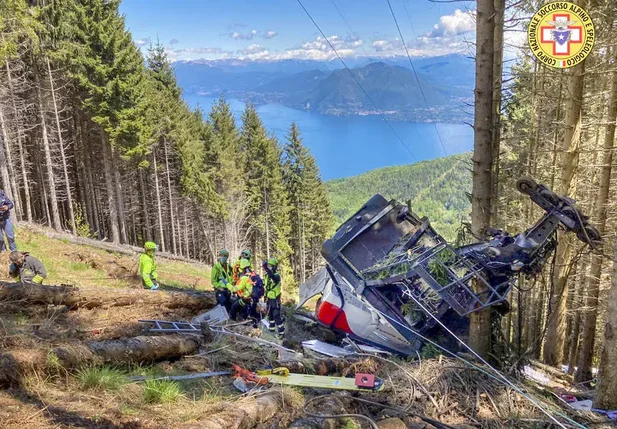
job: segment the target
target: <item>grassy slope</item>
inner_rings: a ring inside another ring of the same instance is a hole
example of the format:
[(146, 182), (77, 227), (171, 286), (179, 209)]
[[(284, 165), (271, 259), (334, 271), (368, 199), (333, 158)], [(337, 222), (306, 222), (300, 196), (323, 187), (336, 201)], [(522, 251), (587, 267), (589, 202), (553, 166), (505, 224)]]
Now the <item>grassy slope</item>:
[(331, 205), (338, 225), (344, 221), (365, 203), (374, 194), (379, 193), (388, 198), (394, 198), (401, 202), (412, 200), (412, 209), (419, 215), (429, 217), (436, 230), (450, 240), (454, 238), (461, 221), (468, 218), (471, 206), (466, 194), (471, 192), (472, 177), (469, 170), (470, 154), (467, 153), (414, 164), (377, 169), (354, 177), (332, 180), (327, 183)]
[[(86, 246), (80, 246), (60, 240), (49, 238), (42, 234), (30, 231), (27, 227), (18, 227), (16, 233), (16, 240), (19, 250), (29, 252), (43, 262), (48, 272), (48, 277), (44, 284), (67, 284), (79, 286), (134, 287), (140, 287), (140, 281), (137, 275), (139, 254), (133, 256), (110, 252)], [(168, 286), (203, 289), (210, 289), (209, 270), (207, 266), (196, 263), (189, 263), (158, 258), (157, 265), (160, 283)], [(0, 265), (7, 269), (0, 269), (0, 280), (10, 280), (8, 273), (8, 252), (2, 252), (0, 256)]]

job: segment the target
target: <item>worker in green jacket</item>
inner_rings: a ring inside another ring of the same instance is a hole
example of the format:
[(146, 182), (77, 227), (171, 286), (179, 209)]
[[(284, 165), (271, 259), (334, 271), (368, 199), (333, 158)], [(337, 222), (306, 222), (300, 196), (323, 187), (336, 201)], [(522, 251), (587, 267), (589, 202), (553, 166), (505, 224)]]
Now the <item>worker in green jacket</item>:
[(257, 328), (260, 317), (257, 311), (257, 304), (264, 294), (264, 285), (260, 276), (254, 272), (248, 259), (243, 259), (240, 263), (241, 276), (236, 285), (232, 287), (231, 291), (238, 296), (230, 309), (230, 317), (236, 321), (239, 312), (246, 318), (250, 318), (254, 328)]
[(19, 278), (21, 283), (31, 283), (42, 284), (43, 280), (47, 277), (47, 272), (42, 262), (38, 259), (32, 256), (30, 256), (28, 252), (12, 251), (9, 256), (11, 264), (9, 268), (9, 275), (14, 278)]
[(241, 252), (240, 258), (236, 262), (233, 267), (233, 278), (234, 284), (237, 284), (243, 272), (240, 266), (242, 261), (245, 260), (249, 262), (249, 266), (252, 268), (251, 252), (247, 248)]
[(232, 266), (228, 263), (229, 253), (226, 249), (219, 252), (219, 257), (217, 263), (212, 267), (211, 276), (211, 283), (214, 288), (217, 302), (221, 306), (225, 307), (227, 311), (230, 311), (231, 301), (231, 289), (233, 286), (232, 276), (233, 278)]
[(156, 290), (159, 288), (158, 279), (154, 257), (155, 252), (157, 249), (157, 245), (153, 242), (149, 241), (144, 244), (144, 252), (141, 256), (139, 262), (139, 271), (142, 281), (142, 285), (145, 289)]
[(281, 317), (281, 277), (278, 271), (278, 261), (275, 257), (261, 263), (266, 275), (264, 280), (265, 292), (265, 300), (267, 304), (268, 311), (269, 331), (273, 333), (277, 331), (280, 336), (284, 335), (285, 329), (284, 318)]
[(235, 294), (236, 298), (231, 306), (230, 313), (230, 319), (237, 320), (238, 313), (246, 314), (250, 305), (253, 286), (253, 282), (251, 276), (252, 272), (250, 262), (245, 259), (241, 259), (238, 265), (239, 273), (240, 276), (235, 285), (231, 287), (231, 292)]

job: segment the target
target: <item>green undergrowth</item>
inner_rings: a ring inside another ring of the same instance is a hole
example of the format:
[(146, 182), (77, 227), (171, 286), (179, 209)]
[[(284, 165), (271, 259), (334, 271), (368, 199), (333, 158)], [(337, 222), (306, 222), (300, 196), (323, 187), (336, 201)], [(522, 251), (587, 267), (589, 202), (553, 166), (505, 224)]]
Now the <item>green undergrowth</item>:
[(182, 395), (180, 387), (176, 381), (158, 380), (148, 380), (144, 382), (143, 398), (145, 402), (152, 404), (153, 403), (167, 403), (176, 402)]
[(83, 389), (91, 389), (112, 391), (116, 391), (129, 382), (128, 381), (124, 373), (124, 372), (114, 368), (106, 367), (91, 367), (86, 367), (78, 371), (76, 376), (80, 384)]

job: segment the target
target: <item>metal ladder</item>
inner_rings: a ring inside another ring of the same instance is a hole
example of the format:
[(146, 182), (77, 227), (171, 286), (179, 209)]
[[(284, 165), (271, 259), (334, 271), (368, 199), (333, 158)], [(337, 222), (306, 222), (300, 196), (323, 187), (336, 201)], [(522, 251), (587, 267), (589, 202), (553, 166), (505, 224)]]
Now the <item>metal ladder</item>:
[(201, 329), (199, 325), (194, 324), (186, 322), (179, 322), (159, 320), (138, 320), (139, 323), (146, 323), (155, 325), (147, 329), (151, 332), (184, 332), (201, 333)]

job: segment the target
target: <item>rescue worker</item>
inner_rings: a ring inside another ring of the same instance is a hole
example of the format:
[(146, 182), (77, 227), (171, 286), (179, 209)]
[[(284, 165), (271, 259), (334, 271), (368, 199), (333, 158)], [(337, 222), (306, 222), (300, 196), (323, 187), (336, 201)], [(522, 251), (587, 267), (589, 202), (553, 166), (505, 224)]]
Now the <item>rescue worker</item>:
[(265, 300), (267, 304), (269, 327), (269, 331), (273, 333), (277, 331), (280, 336), (284, 335), (285, 331), (284, 319), (281, 316), (281, 277), (278, 271), (278, 260), (275, 258), (271, 258), (262, 262), (262, 267), (266, 274), (264, 283), (265, 289)]
[(211, 273), (211, 282), (215, 290), (217, 304), (224, 306), (229, 313), (231, 304), (231, 289), (233, 286), (232, 279), (233, 275), (232, 270), (233, 270), (232, 266), (228, 263), (229, 253), (226, 249), (219, 252), (219, 258), (217, 262), (213, 267)]
[(42, 284), (43, 280), (47, 277), (47, 272), (42, 262), (38, 259), (32, 256), (27, 252), (12, 251), (9, 256), (11, 264), (9, 268), (9, 275), (13, 278), (19, 278), (21, 283), (33, 283)]
[(245, 313), (250, 304), (253, 286), (250, 274), (251, 269), (249, 260), (244, 259), (239, 261), (239, 268), (241, 275), (231, 290), (235, 295), (236, 299), (231, 306), (230, 313), (230, 318), (236, 321), (239, 312)]
[(14, 208), (14, 204), (8, 197), (4, 190), (0, 189), (0, 252), (6, 251), (6, 246), (2, 232), (7, 240), (9, 249), (16, 252), (17, 248), (15, 241), (15, 235), (13, 226), (10, 217), (10, 210)]
[(240, 266), (242, 260), (246, 260), (248, 261), (251, 268), (252, 270), (251, 252), (247, 249), (242, 251), (240, 256), (238, 260), (234, 265), (233, 270), (233, 280), (234, 284), (237, 284), (243, 272)]
[(144, 289), (156, 290), (159, 288), (158, 279), (154, 257), (157, 246), (154, 242), (149, 241), (144, 244), (144, 253), (140, 256), (139, 265), (139, 273), (142, 280), (142, 285)]
[(252, 270), (250, 263), (247, 259), (243, 259), (240, 263), (241, 276), (239, 280), (232, 289), (232, 292), (236, 293), (238, 298), (231, 306), (230, 317), (236, 320), (239, 311), (246, 318), (250, 318), (253, 323), (253, 327), (256, 328), (260, 318), (257, 312), (257, 305), (264, 293), (264, 288), (262, 279)]

